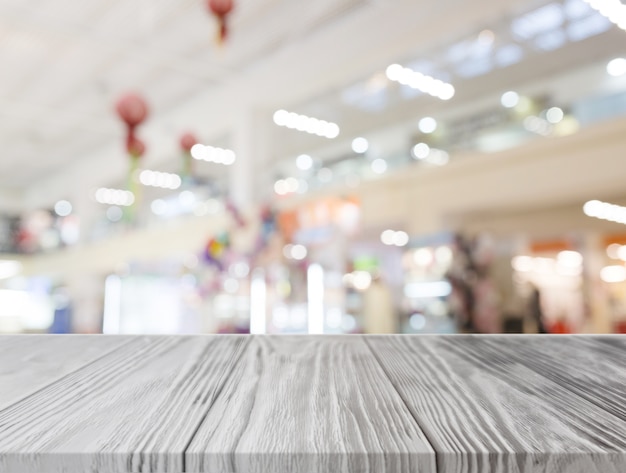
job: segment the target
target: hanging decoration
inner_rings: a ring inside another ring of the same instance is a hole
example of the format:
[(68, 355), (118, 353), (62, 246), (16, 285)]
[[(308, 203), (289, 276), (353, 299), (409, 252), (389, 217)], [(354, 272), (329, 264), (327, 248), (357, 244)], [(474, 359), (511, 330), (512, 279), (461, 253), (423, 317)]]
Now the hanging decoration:
[(224, 259), (230, 247), (230, 237), (228, 232), (222, 232), (222, 233), (209, 239), (206, 246), (203, 254), (203, 258), (205, 262), (214, 267), (221, 272), (226, 269), (226, 265)]
[(237, 254), (234, 249), (232, 243), (233, 238), (232, 235), (235, 230), (248, 227), (248, 222), (244, 219), (239, 210), (232, 202), (227, 202), (226, 207), (232, 218), (235, 224), (235, 229), (227, 230), (209, 239), (202, 253), (202, 260), (210, 266), (216, 269), (220, 273), (226, 273), (231, 262), (239, 260), (244, 260), (248, 262), (249, 266), (253, 266), (255, 262), (263, 251), (268, 247), (271, 239), (278, 231), (276, 219), (276, 214), (270, 206), (262, 206), (259, 216), (260, 223), (259, 231), (254, 241), (254, 245), (249, 251)]
[(207, 0), (207, 5), (213, 16), (217, 19), (219, 28), (218, 33), (218, 44), (222, 44), (227, 38), (228, 32), (227, 18), (234, 8), (234, 0)]
[(198, 141), (194, 135), (190, 132), (186, 132), (181, 136), (180, 141), (181, 150), (183, 151), (183, 167), (182, 176), (183, 180), (190, 180), (193, 175), (191, 149)]
[(139, 160), (144, 155), (146, 147), (144, 142), (139, 139), (136, 135), (136, 129), (140, 124), (144, 122), (148, 115), (148, 107), (144, 99), (140, 96), (132, 92), (121, 97), (116, 104), (116, 110), (119, 116), (125, 124), (127, 128), (126, 141), (126, 149), (130, 159), (130, 165), (128, 177), (128, 190), (132, 192), (135, 198), (134, 204), (127, 208), (127, 219), (132, 220), (134, 216), (134, 212), (139, 198), (139, 188), (135, 178), (135, 175), (139, 167)]

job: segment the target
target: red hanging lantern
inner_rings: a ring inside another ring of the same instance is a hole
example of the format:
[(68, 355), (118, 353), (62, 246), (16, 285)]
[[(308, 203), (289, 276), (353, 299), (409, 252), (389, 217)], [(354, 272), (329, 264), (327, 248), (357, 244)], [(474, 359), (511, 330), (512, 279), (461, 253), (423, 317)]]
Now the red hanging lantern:
[(136, 94), (130, 93), (121, 97), (116, 104), (116, 112), (127, 126), (126, 149), (130, 158), (130, 167), (128, 175), (128, 189), (132, 192), (135, 197), (135, 203), (126, 210), (127, 218), (131, 223), (134, 219), (135, 208), (140, 197), (140, 189), (137, 184), (136, 175), (138, 168), (139, 160), (145, 152), (146, 146), (135, 134), (136, 127), (142, 123), (148, 116), (148, 107), (144, 99)]
[(125, 95), (119, 99), (116, 105), (116, 110), (121, 119), (125, 122), (129, 129), (132, 130), (146, 119), (148, 114), (148, 108), (144, 99), (136, 94), (132, 93)]
[(184, 179), (190, 179), (192, 176), (192, 171), (191, 149), (198, 141), (195, 136), (191, 133), (187, 132), (182, 135), (180, 139), (180, 145), (183, 152), (183, 167), (182, 174)]
[(180, 139), (180, 145), (183, 151), (188, 152), (190, 152), (191, 148), (198, 142), (194, 135), (188, 132), (182, 135)]
[(145, 143), (134, 135), (130, 135), (127, 141), (127, 150), (129, 154), (134, 158), (138, 158), (142, 157), (145, 152), (146, 148)]
[(218, 39), (220, 43), (226, 39), (228, 32), (227, 21), (227, 17), (232, 11), (234, 7), (234, 3), (233, 0), (207, 0), (208, 7), (212, 14), (217, 18), (219, 26), (219, 30)]

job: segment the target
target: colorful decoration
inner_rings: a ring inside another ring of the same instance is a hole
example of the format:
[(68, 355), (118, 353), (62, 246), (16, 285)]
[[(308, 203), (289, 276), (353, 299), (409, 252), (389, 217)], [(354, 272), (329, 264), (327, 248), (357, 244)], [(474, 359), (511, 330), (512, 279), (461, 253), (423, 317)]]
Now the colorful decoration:
[(190, 132), (186, 132), (181, 136), (180, 141), (180, 145), (183, 152), (183, 171), (182, 173), (183, 179), (190, 179), (192, 176), (192, 165), (191, 148), (199, 142), (194, 135)]
[(212, 14), (216, 17), (219, 26), (218, 39), (218, 43), (222, 44), (225, 40), (228, 34), (227, 18), (234, 8), (234, 0), (208, 0), (207, 5)]
[(230, 238), (228, 232), (224, 232), (219, 235), (210, 239), (207, 244), (203, 256), (204, 261), (210, 265), (215, 266), (219, 271), (223, 271), (226, 267), (224, 260), (227, 251), (230, 247)]
[(144, 155), (146, 147), (144, 143), (136, 135), (136, 129), (140, 124), (144, 122), (148, 115), (148, 107), (144, 99), (138, 95), (133, 93), (129, 93), (121, 97), (116, 104), (116, 110), (119, 116), (127, 127), (126, 148), (131, 160), (128, 178), (128, 188), (133, 194), (135, 198), (135, 203), (126, 210), (127, 220), (133, 220), (134, 215), (134, 211), (139, 200), (139, 187), (135, 178), (135, 174), (139, 167), (139, 160)]

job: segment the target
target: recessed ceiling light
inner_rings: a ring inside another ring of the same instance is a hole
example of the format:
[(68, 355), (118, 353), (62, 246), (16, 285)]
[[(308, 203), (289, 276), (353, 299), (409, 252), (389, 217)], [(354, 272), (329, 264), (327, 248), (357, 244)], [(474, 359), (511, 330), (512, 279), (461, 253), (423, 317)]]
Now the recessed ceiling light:
[(501, 95), (501, 104), (506, 108), (514, 108), (519, 102), (519, 96), (516, 92), (512, 91), (508, 91)]
[(366, 152), (368, 150), (369, 146), (368, 140), (362, 137), (356, 137), (352, 142), (352, 149), (355, 153), (362, 154)]
[(418, 125), (419, 129), (422, 133), (428, 134), (432, 133), (436, 130), (437, 126), (437, 123), (435, 119), (431, 117), (425, 117), (420, 120)]
[(622, 58), (616, 58), (607, 63), (606, 69), (608, 74), (614, 77), (618, 77), (626, 74), (626, 59)]
[(303, 170), (308, 170), (312, 168), (313, 162), (312, 157), (306, 154), (300, 154), (296, 159), (296, 165), (298, 169)]

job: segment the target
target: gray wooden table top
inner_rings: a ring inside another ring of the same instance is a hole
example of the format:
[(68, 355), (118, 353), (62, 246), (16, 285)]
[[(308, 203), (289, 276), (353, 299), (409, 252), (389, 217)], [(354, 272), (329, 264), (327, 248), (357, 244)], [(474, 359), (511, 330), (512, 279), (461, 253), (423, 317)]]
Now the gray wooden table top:
[(28, 335), (24, 336), (0, 336), (0, 473), (62, 472), (67, 473), (181, 472), (234, 473), (559, 473), (626, 473), (626, 337), (516, 336), (93, 336)]

